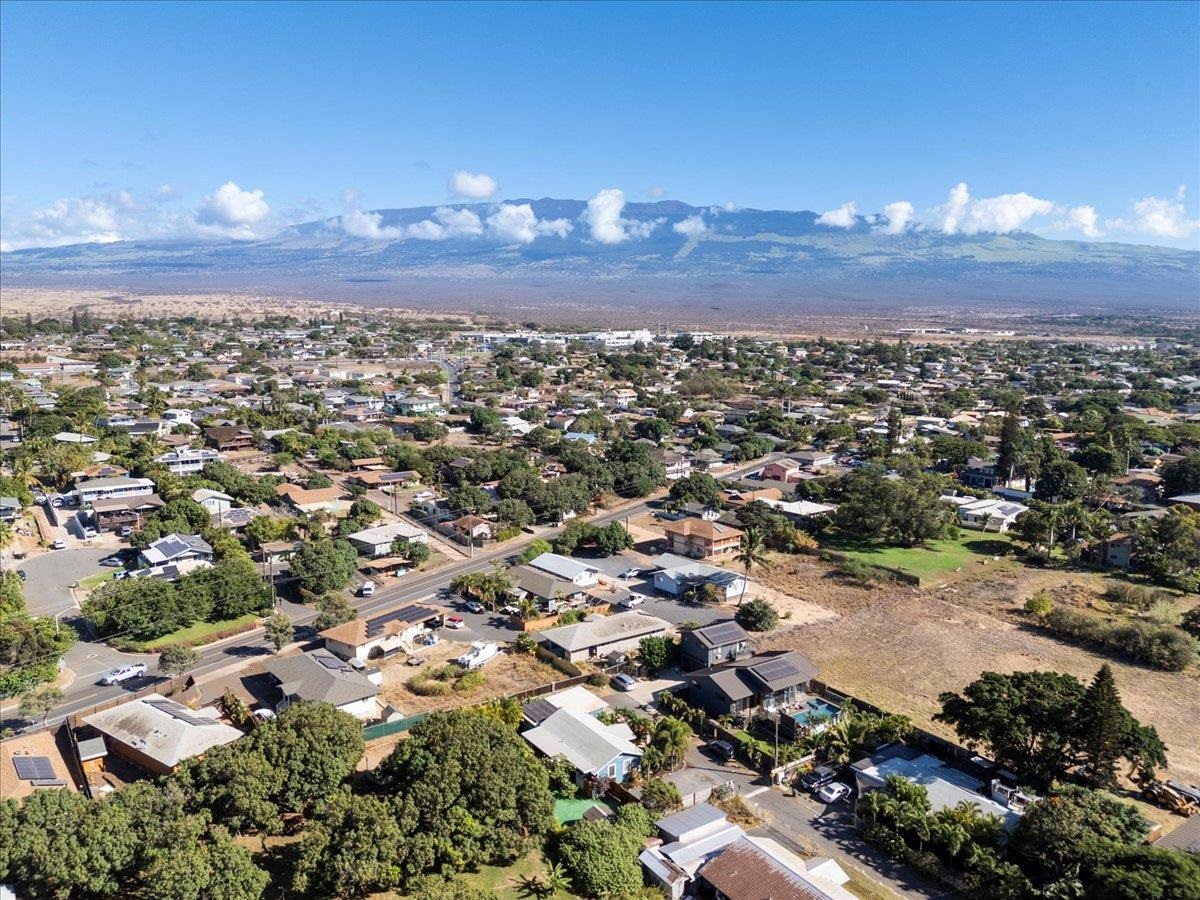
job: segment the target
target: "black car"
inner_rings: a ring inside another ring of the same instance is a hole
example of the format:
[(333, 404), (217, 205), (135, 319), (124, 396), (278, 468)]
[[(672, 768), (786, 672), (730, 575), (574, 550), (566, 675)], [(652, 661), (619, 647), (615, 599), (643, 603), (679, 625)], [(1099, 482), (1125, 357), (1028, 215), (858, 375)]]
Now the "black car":
[(16, 570), (19, 579), (23, 582), (27, 580), (27, 573), (23, 570)]
[(706, 749), (715, 756), (727, 761), (732, 760), (735, 754), (735, 747), (730, 743), (723, 740), (715, 740), (710, 742), (706, 745)]
[(802, 788), (808, 791), (815, 791), (837, 779), (838, 771), (836, 768), (829, 766), (819, 766), (811, 772), (807, 774), (800, 779), (800, 784)]

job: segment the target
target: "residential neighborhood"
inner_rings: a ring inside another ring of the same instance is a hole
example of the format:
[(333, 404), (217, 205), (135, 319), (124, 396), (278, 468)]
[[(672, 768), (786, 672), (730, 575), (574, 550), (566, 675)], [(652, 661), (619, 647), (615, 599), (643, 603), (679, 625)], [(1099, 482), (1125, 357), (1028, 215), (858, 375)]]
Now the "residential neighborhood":
[[(39, 804), (66, 803), (79, 828), (102, 813), (136, 828), (140, 791), (180, 793), (180, 816), (212, 815), (204, 846), (246, 867), (247, 896), (478, 896), (485, 869), (555, 896), (782, 898), (1048, 896), (1076, 877), (1070, 858), (1043, 846), (1063, 804), (1105, 819), (1111, 870), (1187, 864), (1169, 837), (1200, 812), (1197, 658), (1200, 618), (1200, 360), (1193, 337), (1129, 344), (894, 334), (850, 341), (639, 329), (579, 331), (348, 315), (225, 320), (103, 321), (82, 312), (73, 321), (0, 319), (1, 688), (3, 813), (21, 829), (45, 829)], [(30, 896), (108, 895), (78, 873), (38, 874), (10, 863), (8, 881), (39, 886)], [(275, 873), (258, 847), (295, 840), (290, 874)], [(105, 885), (133, 885), (116, 861)], [(379, 860), (346, 859), (370, 845)]]

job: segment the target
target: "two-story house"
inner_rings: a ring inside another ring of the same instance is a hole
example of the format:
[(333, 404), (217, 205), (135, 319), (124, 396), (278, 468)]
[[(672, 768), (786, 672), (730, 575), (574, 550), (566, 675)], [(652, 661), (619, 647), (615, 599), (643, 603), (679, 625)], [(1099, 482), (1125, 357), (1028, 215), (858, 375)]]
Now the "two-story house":
[(681, 631), (680, 657), (682, 670), (689, 671), (707, 668), (747, 656), (751, 654), (750, 638), (746, 631), (733, 620), (723, 620), (702, 627)]
[(728, 556), (737, 553), (742, 531), (731, 526), (692, 517), (688, 517), (682, 520), (663, 524), (667, 539), (667, 550), (672, 553), (696, 559), (708, 559)]
[(809, 689), (810, 681), (820, 673), (815, 664), (796, 651), (777, 651), (745, 657), (689, 673), (687, 690), (693, 702), (701, 706), (713, 717), (729, 715), (740, 718), (759, 706), (769, 711), (794, 704)]

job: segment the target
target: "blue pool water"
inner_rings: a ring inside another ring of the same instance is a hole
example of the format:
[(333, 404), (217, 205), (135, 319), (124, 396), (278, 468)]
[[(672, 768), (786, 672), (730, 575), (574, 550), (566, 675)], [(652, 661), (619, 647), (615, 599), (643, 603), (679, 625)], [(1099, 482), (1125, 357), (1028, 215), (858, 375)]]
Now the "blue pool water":
[(837, 716), (840, 710), (839, 706), (819, 698), (812, 698), (806, 702), (803, 708), (792, 715), (799, 725), (807, 725), (811, 720), (819, 718), (833, 718)]

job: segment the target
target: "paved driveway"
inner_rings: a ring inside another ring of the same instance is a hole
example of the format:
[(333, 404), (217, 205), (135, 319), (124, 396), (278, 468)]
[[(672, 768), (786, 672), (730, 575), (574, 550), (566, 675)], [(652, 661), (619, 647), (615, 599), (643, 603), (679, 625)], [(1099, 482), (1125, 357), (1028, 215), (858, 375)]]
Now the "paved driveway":
[(26, 575), (24, 593), (30, 614), (34, 616), (45, 616), (65, 612), (76, 612), (76, 606), (69, 589), (72, 584), (88, 576), (104, 570), (99, 564), (99, 560), (113, 552), (112, 548), (102, 547), (79, 547), (43, 553), (30, 558), (18, 566)]

